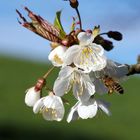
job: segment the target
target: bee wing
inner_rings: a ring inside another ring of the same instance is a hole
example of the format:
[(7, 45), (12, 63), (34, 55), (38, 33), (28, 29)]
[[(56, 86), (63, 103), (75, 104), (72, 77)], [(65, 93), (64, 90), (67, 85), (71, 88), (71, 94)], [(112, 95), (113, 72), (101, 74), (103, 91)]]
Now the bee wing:
[(30, 30), (44, 38), (50, 41), (55, 42), (59, 42), (57, 43), (61, 42), (61, 39), (59, 38), (60, 34), (60, 30), (55, 27), (47, 21), (45, 20), (41, 17), (36, 15), (26, 7), (25, 8), (25, 9), (28, 13), (29, 18), (33, 21), (29, 22), (23, 17), (21, 13), (17, 10), (16, 11), (21, 19), (23, 20), (23, 23), (19, 22), (21, 24), (26, 28)]
[(111, 77), (112, 77), (117, 80), (118, 79), (124, 78), (127, 74), (128, 72), (128, 67), (126, 65), (120, 64), (111, 60), (107, 60), (107, 66), (104, 71), (105, 71), (105, 73)]

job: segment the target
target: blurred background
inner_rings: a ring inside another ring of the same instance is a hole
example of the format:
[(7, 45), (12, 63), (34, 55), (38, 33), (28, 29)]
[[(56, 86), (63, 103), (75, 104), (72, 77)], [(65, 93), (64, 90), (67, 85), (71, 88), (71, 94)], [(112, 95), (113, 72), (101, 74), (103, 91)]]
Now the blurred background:
[[(62, 10), (62, 23), (68, 34), (72, 21), (72, 17), (76, 15), (74, 10), (70, 8), (69, 4), (61, 0), (43, 0), (39, 1), (23, 0), (4, 0), (0, 2), (0, 140), (11, 140), (34, 139), (68, 139), (107, 140), (136, 140), (140, 139), (139, 129), (140, 131), (140, 112), (139, 108), (140, 104), (139, 100), (140, 98), (140, 80), (137, 76), (129, 78), (123, 85), (125, 89), (125, 94), (123, 95), (114, 94), (111, 96), (105, 95), (103, 98), (111, 103), (112, 116), (108, 117), (100, 111), (95, 118), (88, 120), (80, 120), (69, 124), (68, 125), (64, 119), (61, 123), (53, 122), (45, 122), (39, 113), (39, 115), (34, 115), (31, 108), (26, 107), (24, 103), (25, 90), (34, 84), (38, 78), (42, 76), (49, 68), (49, 64), (47, 59), (50, 49), (48, 41), (25, 29), (18, 24), (17, 19), (18, 15), (16, 14), (15, 9), (20, 10), (27, 18), (27, 14), (23, 9), (25, 5), (33, 11), (53, 23), (56, 11)], [(140, 27), (139, 29), (140, 21), (140, 2), (137, 0), (105, 0), (107, 1), (99, 0), (79, 0), (81, 4), (79, 8), (83, 22), (84, 29), (92, 28), (96, 25), (101, 25), (101, 31), (104, 32), (111, 30), (117, 30), (123, 33), (124, 39), (120, 42), (114, 42), (115, 46), (116, 46), (114, 50), (106, 54), (109, 58), (121, 63), (126, 63), (131, 64), (136, 62), (137, 55), (140, 54)], [(48, 84), (52, 85), (58, 74), (58, 70), (54, 70), (55, 74), (49, 76)], [(69, 96), (70, 102), (74, 104), (75, 100)], [(66, 113), (70, 107), (71, 106), (66, 106)]]

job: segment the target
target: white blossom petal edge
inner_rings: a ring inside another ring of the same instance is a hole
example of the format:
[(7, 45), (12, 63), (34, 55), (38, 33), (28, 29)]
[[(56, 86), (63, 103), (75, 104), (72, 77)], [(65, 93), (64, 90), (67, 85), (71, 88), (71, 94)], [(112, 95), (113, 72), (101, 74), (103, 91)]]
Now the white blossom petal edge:
[(36, 102), (40, 99), (40, 91), (35, 91), (35, 87), (31, 87), (33, 88), (28, 89), (25, 96), (25, 102), (27, 106), (32, 107), (33, 107)]
[(56, 121), (61, 121), (63, 118), (65, 110), (64, 112), (64, 106), (62, 101), (61, 98), (52, 94), (51, 94), (47, 96), (42, 98), (36, 102), (36, 103), (33, 108), (33, 112), (36, 113), (40, 112), (40, 114), (41, 112), (45, 120), (51, 121), (55, 120)]

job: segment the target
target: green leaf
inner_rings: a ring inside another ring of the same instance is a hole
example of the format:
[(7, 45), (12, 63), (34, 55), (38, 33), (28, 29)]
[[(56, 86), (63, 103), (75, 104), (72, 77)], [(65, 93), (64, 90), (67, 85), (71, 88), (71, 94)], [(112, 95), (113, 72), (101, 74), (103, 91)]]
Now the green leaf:
[(59, 12), (56, 12), (56, 17), (54, 22), (54, 26), (60, 30), (60, 38), (63, 39), (66, 35), (66, 34), (61, 23), (60, 16), (61, 18), (61, 11), (57, 11)]
[(100, 32), (100, 26), (98, 25), (99, 26), (95, 26), (92, 32), (94, 37), (96, 37)]

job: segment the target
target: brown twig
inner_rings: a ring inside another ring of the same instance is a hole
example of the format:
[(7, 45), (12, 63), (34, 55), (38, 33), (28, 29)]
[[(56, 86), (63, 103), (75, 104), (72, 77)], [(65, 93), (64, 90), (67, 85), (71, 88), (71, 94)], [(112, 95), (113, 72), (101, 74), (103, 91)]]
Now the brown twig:
[(137, 59), (137, 63), (133, 65), (127, 65), (128, 67), (129, 72), (128, 72), (127, 76), (133, 75), (136, 74), (140, 74), (140, 54)]
[(136, 74), (140, 74), (140, 64), (135, 64), (133, 65), (128, 65), (128, 69), (129, 71), (127, 75), (128, 76)]

